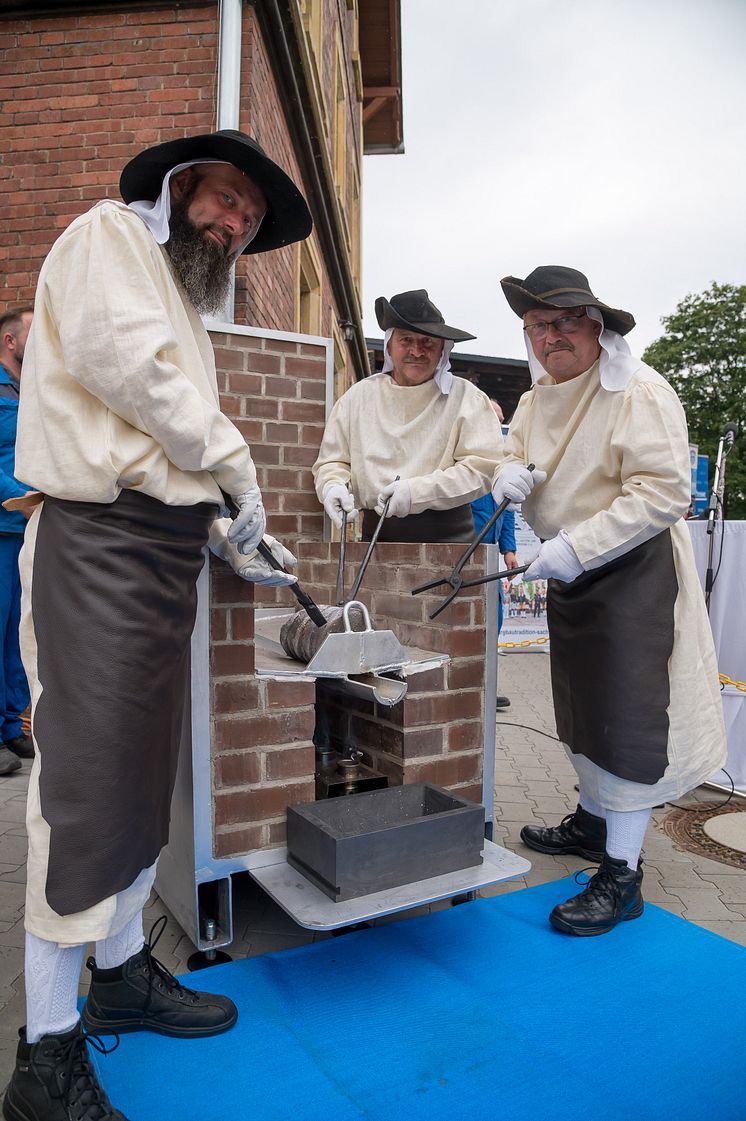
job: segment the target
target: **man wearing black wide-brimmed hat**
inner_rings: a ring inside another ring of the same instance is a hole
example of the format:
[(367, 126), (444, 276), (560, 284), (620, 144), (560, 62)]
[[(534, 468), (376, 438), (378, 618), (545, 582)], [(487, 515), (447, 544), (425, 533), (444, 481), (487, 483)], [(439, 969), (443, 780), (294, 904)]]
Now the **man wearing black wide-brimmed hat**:
[[(641, 848), (652, 807), (698, 786), (724, 763), (726, 749), (715, 652), (684, 516), (691, 498), (687, 426), (683, 409), (671, 385), (632, 354), (624, 337), (635, 325), (632, 315), (598, 300), (583, 273), (561, 266), (542, 266), (523, 280), (510, 276), (500, 282), (511, 309), (521, 317), (534, 387), (520, 399), (506, 444), (506, 458), (496, 471), (492, 495), (523, 503), (523, 514), (544, 544), (523, 579), (547, 579), (552, 685), (558, 733), (579, 776), (579, 806), (558, 827), (525, 826), (520, 836), (531, 849), (550, 854), (574, 853), (601, 864), (583, 892), (554, 908), (549, 921), (562, 932), (584, 936), (601, 934), (643, 913)], [(525, 465), (531, 461), (547, 473), (538, 479)]]
[[(35, 758), (29, 786), (26, 951), (27, 1024), (20, 1034), (17, 1065), (4, 1102), (5, 1117), (18, 1121), (56, 1121), (73, 1117), (124, 1120), (102, 1093), (91, 1065), (75, 1002), (85, 943), (95, 942), (91, 987), (82, 1020), (89, 1032), (109, 1033), (145, 1029), (185, 1037), (216, 1034), (231, 1028), (238, 1014), (231, 1000), (185, 989), (157, 962), (143, 937), (142, 911), (153, 883), (158, 856), (168, 837), (169, 810), (188, 683), (189, 642), (195, 618), (197, 581), (207, 543), (247, 579), (276, 583), (274, 573), (255, 552), (265, 530), (265, 516), (251, 453), (238, 429), (220, 411), (213, 351), (200, 315), (222, 306), (237, 255), (267, 251), (308, 236), (311, 216), (298, 188), (250, 137), (227, 131), (170, 141), (139, 153), (123, 170), (120, 185), (123, 202), (104, 200), (72, 223), (53, 246), (39, 274), (35, 321), (27, 347), (16, 459), (18, 475), (45, 497), (30, 518), (21, 565), (23, 584), (22, 651), (32, 693)], [(234, 521), (219, 517), (227, 493), (239, 511)], [(264, 538), (285, 565), (294, 559), (276, 541)]]
[(449, 359), (454, 343), (475, 338), (467, 332), (448, 325), (424, 289), (377, 298), (375, 306), (379, 326), (385, 331), (383, 370), (356, 384), (337, 401), (327, 424), (318, 457), (313, 467), (317, 495), (335, 526), (356, 516), (356, 506), (363, 510), (363, 538), (368, 539), (388, 500), (387, 517), (379, 537), (382, 541), (452, 542), (470, 539), (474, 532), (470, 501), (487, 492), (502, 445), (501, 430), (488, 397), (470, 383), (451, 374)]

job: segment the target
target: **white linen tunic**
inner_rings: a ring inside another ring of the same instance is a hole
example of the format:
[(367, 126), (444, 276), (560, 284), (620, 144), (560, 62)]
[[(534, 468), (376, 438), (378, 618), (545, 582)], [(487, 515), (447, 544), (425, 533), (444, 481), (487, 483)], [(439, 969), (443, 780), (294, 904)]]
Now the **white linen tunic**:
[[(661, 780), (651, 785), (625, 780), (595, 765), (584, 755), (569, 753), (584, 788), (602, 807), (617, 810), (642, 809), (679, 796), (708, 778), (725, 760), (726, 744), (714, 646), (688, 533), (682, 517), (691, 501), (687, 428), (683, 409), (672, 387), (656, 372), (642, 363), (623, 391), (612, 392), (602, 389), (598, 364), (569, 382), (556, 383), (548, 374), (520, 399), (506, 443), (506, 458), (496, 471), (496, 478), (506, 462), (534, 463), (549, 474), (546, 483), (536, 487), (523, 504), (524, 517), (543, 541), (565, 529), (581, 563), (588, 570), (597, 569), (670, 528), (678, 590), (675, 601), (673, 650), (668, 664), (670, 691), (669, 706), (668, 765)], [(641, 623), (640, 644), (645, 644), (644, 619)]]
[(35, 314), (25, 357), (17, 439), (17, 475), (34, 488), (59, 499), (111, 503), (123, 489), (140, 490), (169, 505), (193, 505), (204, 501), (222, 504), (221, 488), (233, 496), (256, 486), (256, 472), (247, 444), (238, 429), (221, 413), (212, 345), (203, 323), (170, 268), (167, 256), (138, 215), (119, 202), (105, 201), (71, 223), (52, 248), (41, 269), (35, 302)]
[[(17, 461), (19, 477), (48, 496), (73, 502), (114, 503), (123, 490), (139, 491), (173, 507), (193, 507), (203, 503), (223, 504), (221, 489), (235, 496), (256, 485), (256, 470), (242, 433), (220, 412), (213, 348), (202, 321), (172, 271), (167, 256), (141, 219), (121, 203), (105, 201), (74, 221), (55, 243), (41, 270), (35, 304), (35, 316), (25, 356), (18, 430)], [(29, 839), (26, 928), (39, 937), (66, 945), (99, 940), (119, 932), (146, 903), (155, 875), (155, 865), (143, 870), (129, 887), (76, 914), (59, 915), (48, 904), (45, 891), (51, 830), (44, 817), (39, 791), (45, 745), (38, 744), (30, 778), (27, 823)], [(38, 673), (38, 654), (48, 636), (36, 633), (31, 610), (35, 548), (42, 507), (38, 507), (29, 523), (20, 563), (23, 586), (21, 643), (34, 709), (44, 689)], [(211, 542), (219, 545), (229, 521), (214, 521)], [(91, 836), (92, 846), (106, 845), (106, 837)], [(97, 689), (94, 665), (89, 688)]]
[(374, 509), (379, 492), (398, 475), (410, 483), (412, 515), (429, 510), (446, 510), (461, 506), (486, 493), (503, 445), (501, 428), (487, 396), (465, 379), (455, 376), (448, 394), (443, 394), (434, 379), (417, 386), (399, 386), (389, 374), (377, 373), (352, 386), (335, 404), (324, 433), (318, 457), (312, 469), (320, 502), (327, 483), (351, 483), (357, 506), (362, 509)]

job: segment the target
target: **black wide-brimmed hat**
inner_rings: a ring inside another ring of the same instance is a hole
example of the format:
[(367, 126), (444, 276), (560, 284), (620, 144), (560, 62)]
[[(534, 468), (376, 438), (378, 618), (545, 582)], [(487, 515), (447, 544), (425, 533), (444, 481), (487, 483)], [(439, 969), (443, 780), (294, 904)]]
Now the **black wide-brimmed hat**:
[(227, 161), (251, 178), (263, 192), (267, 200), (267, 210), (256, 236), (242, 252), (254, 254), (278, 248), (306, 238), (312, 230), (312, 220), (306, 201), (288, 175), (266, 155), (258, 143), (249, 136), (234, 130), (222, 130), (214, 133), (192, 136), (174, 140), (146, 149), (133, 158), (124, 168), (120, 180), (120, 193), (125, 203), (141, 200), (155, 200), (159, 197), (165, 175), (176, 165), (201, 158)]
[(392, 328), (399, 328), (455, 342), (474, 339), (474, 335), (446, 324), (442, 313), (429, 299), (427, 291), (423, 289), (404, 292), (392, 296), (390, 301), (383, 297), (376, 298), (375, 311), (379, 326), (385, 331)]
[(602, 313), (605, 326), (621, 335), (628, 333), (635, 325), (635, 319), (629, 312), (612, 308), (598, 299), (592, 292), (586, 276), (577, 270), (560, 266), (539, 266), (524, 280), (514, 277), (503, 278), (500, 283), (510, 307), (521, 317), (529, 310), (566, 308), (584, 306), (597, 307)]

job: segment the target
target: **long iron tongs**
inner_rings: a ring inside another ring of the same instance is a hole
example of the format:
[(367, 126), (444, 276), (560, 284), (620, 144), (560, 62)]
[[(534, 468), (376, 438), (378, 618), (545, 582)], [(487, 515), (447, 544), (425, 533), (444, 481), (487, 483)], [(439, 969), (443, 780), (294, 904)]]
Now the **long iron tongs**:
[[(387, 515), (392, 496), (390, 495), (386, 500), (383, 506), (381, 514), (371, 537), (370, 543), (361, 563), (358, 573), (350, 593), (350, 600), (356, 600), (361, 583), (382, 528)], [(398, 482), (401, 475), (397, 475), (393, 481)]]
[[(496, 509), (478, 534), (458, 560), (448, 576), (425, 583), (414, 588), (410, 594), (414, 595), (448, 584), (451, 589), (439, 607), (429, 615), (429, 619), (434, 619), (453, 601), (461, 588), (473, 587), (499, 579), (518, 575), (526, 571), (528, 565), (498, 572), (470, 580), (464, 580), (461, 575), (463, 569), (477, 548), (488, 534), (498, 519), (506, 511), (512, 500), (506, 498)], [(528, 464), (528, 470), (534, 471), (534, 464)]]

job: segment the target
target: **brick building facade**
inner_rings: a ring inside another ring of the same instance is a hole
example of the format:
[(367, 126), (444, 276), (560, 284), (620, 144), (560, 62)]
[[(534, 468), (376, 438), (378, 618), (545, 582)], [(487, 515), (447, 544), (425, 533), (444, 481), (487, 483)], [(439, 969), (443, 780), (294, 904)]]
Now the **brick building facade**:
[[(116, 197), (121, 167), (142, 147), (218, 127), (220, 57), (237, 46), (220, 38), (224, 6), (216, 0), (101, 0), (97, 2), (5, 0), (0, 9), (0, 126), (4, 138), (0, 167), (4, 204), (0, 227), (0, 308), (28, 302), (33, 296), (39, 267), (51, 243), (70, 220), (104, 197)], [(231, 125), (254, 136), (303, 189), (313, 213), (315, 228), (307, 242), (264, 255), (242, 259), (237, 266), (235, 321), (275, 330), (298, 331), (334, 339), (338, 392), (368, 372), (360, 311), (360, 194), (364, 144), (365, 56), (359, 38), (364, 21), (369, 40), (381, 37), (398, 15), (398, 2), (379, 14), (373, 0), (292, 0), (287, 4), (238, 2), (240, 46), (236, 67), (240, 71), (238, 117)]]

